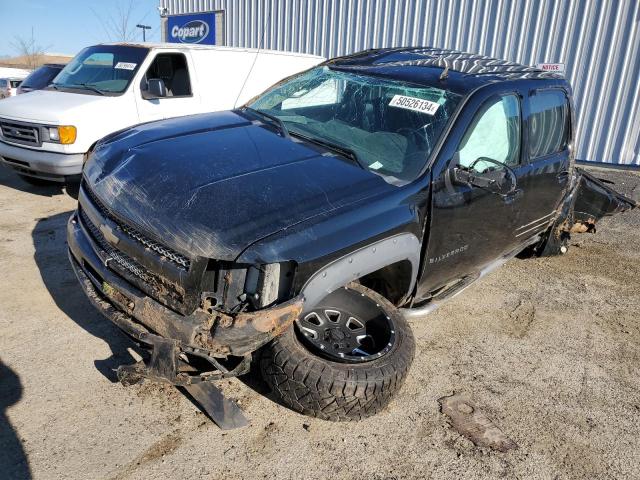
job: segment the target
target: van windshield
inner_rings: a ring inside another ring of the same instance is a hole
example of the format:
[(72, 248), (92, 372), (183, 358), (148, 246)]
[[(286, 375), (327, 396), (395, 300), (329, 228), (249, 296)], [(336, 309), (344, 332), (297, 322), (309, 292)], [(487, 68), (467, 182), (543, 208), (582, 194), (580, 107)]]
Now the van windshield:
[(50, 87), (54, 89), (70, 89), (84, 93), (98, 95), (107, 95), (120, 94), (126, 90), (148, 52), (147, 48), (131, 46), (113, 45), (98, 45), (84, 49), (62, 70)]
[(291, 134), (342, 152), (363, 167), (382, 176), (391, 183), (400, 184), (414, 180), (420, 173), (462, 96), (434, 86), (418, 86), (399, 81), (342, 71), (336, 71), (322, 65), (279, 84), (247, 106), (256, 113), (273, 117)]

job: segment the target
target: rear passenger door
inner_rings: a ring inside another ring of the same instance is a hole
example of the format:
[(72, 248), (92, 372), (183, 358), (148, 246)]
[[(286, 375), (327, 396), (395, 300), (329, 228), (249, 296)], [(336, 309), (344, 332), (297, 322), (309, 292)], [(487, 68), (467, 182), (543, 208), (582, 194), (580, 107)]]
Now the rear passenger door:
[(523, 240), (546, 230), (553, 219), (568, 184), (571, 155), (571, 130), (569, 98), (562, 88), (547, 88), (543, 89), (531, 90), (525, 102), (524, 109), (527, 140), (524, 154), (527, 163), (520, 173), (519, 184), (524, 193), (522, 207), (518, 212), (516, 238)]

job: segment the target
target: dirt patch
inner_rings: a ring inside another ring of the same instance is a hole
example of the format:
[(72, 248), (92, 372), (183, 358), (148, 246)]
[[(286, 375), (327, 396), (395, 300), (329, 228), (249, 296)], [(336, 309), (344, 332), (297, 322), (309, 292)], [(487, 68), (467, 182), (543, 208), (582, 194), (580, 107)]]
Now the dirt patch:
[(121, 472), (110, 478), (113, 480), (120, 480), (128, 478), (138, 469), (165, 457), (173, 452), (179, 447), (182, 442), (182, 438), (178, 430), (176, 430), (153, 444), (143, 452), (140, 456), (133, 460), (123, 468)]
[(517, 444), (499, 429), (478, 407), (467, 395), (461, 394), (454, 394), (449, 396), (441, 397), (438, 401), (441, 407), (441, 413), (447, 416), (452, 427), (459, 433), (472, 441), (474, 445), (489, 448), (503, 453), (513, 449), (517, 448)]

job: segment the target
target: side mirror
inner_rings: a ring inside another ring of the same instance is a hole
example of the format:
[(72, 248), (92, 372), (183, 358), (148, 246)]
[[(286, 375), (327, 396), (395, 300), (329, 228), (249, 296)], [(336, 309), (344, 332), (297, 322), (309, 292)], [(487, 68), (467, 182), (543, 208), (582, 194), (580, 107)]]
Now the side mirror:
[(152, 78), (147, 80), (147, 90), (143, 92), (143, 97), (146, 99), (163, 98), (167, 96), (167, 92), (166, 87), (162, 79)]
[[(451, 184), (477, 187), (503, 197), (508, 197), (515, 193), (517, 189), (517, 178), (514, 171), (507, 165), (501, 162), (485, 157), (480, 157), (473, 162), (469, 167), (463, 167), (457, 166), (449, 169), (447, 173)], [(481, 163), (495, 165), (497, 168), (486, 169), (485, 171), (479, 171), (474, 168)]]

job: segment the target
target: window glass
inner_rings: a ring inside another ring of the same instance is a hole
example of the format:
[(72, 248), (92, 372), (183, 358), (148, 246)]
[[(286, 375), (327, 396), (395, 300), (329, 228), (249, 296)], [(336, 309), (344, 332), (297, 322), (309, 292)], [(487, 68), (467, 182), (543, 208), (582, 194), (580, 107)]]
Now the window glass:
[(16, 88), (19, 87), (22, 82), (21, 80), (12, 80), (10, 83), (12, 88)]
[(42, 66), (31, 73), (23, 82), (22, 86), (35, 89), (40, 89), (46, 87), (58, 74), (61, 70), (61, 67), (47, 66)]
[(529, 140), (530, 158), (536, 158), (541, 157), (562, 151), (566, 148), (569, 131), (569, 107), (566, 95), (561, 90), (548, 90), (546, 91), (539, 91), (530, 97), (531, 114), (529, 118)]
[(249, 107), (280, 118), (292, 135), (322, 142), (353, 152), (361, 166), (382, 176), (391, 183), (398, 184), (413, 180), (419, 174), (460, 100), (461, 96), (436, 86), (423, 86), (352, 72), (336, 70), (323, 66), (309, 70), (279, 84), (259, 97)]
[[(514, 95), (508, 95), (483, 106), (470, 126), (458, 148), (457, 155), (458, 164), (468, 168), (479, 158), (486, 157), (511, 166), (518, 165), (520, 157), (520, 139), (521, 135), (520, 108), (518, 98)], [(485, 164), (480, 162), (475, 165), (476, 169), (482, 170), (494, 165), (489, 163)]]
[(5, 79), (0, 79), (0, 87), (4, 88), (7, 87), (8, 83), (9, 82)]
[(167, 97), (178, 97), (191, 95), (190, 80), (185, 56), (182, 54), (158, 54), (147, 71), (141, 85), (141, 89), (145, 92), (148, 88), (148, 79), (160, 79), (164, 82), (167, 92)]
[(282, 110), (297, 108), (335, 104), (339, 101), (344, 83), (334, 78), (327, 80), (318, 86), (312, 89), (304, 88), (294, 93), (291, 97), (284, 100), (281, 105)]
[(84, 49), (63, 69), (52, 84), (53, 88), (61, 89), (70, 89), (89, 94), (111, 94), (124, 92), (135, 74), (139, 66), (144, 60), (148, 52), (147, 48), (119, 45), (99, 45)]

